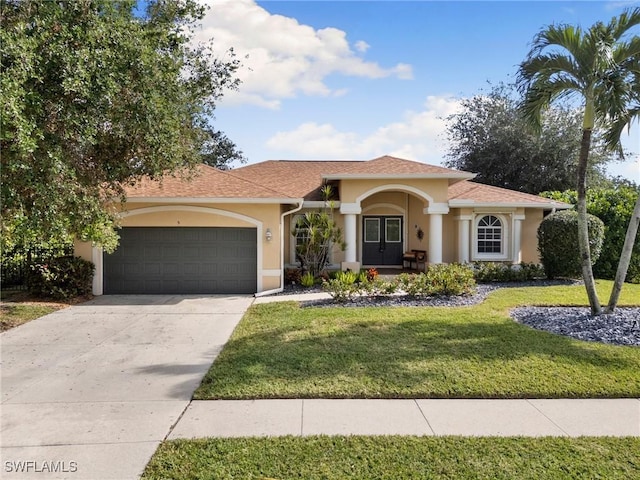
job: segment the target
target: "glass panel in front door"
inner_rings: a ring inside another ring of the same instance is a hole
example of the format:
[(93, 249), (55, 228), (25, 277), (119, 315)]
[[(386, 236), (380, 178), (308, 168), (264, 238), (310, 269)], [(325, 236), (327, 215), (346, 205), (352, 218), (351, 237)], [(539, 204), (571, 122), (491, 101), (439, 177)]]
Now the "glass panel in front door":
[(387, 243), (398, 243), (402, 241), (401, 228), (401, 218), (385, 218), (385, 239)]
[(367, 243), (376, 243), (380, 242), (380, 219), (376, 218), (364, 218), (364, 227), (365, 232), (364, 237), (364, 241)]

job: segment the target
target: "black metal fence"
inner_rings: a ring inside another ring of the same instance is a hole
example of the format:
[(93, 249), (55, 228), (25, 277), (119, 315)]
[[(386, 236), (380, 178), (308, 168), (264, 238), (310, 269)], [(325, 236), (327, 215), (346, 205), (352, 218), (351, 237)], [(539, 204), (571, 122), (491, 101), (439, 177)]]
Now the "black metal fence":
[(2, 252), (0, 271), (0, 286), (2, 290), (27, 290), (27, 277), (32, 265), (40, 263), (45, 263), (54, 258), (73, 254), (73, 246), (61, 247), (63, 248), (45, 249), (37, 248), (25, 250), (20, 248), (17, 248), (9, 252)]

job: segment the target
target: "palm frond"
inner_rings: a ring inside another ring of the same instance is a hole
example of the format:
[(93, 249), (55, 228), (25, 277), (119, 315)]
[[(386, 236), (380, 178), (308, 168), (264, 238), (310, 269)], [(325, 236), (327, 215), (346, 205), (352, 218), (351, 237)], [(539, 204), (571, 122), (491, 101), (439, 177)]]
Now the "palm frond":
[(541, 126), (541, 117), (543, 112), (548, 109), (551, 103), (561, 99), (572, 95), (579, 94), (582, 90), (582, 85), (573, 78), (559, 76), (555, 78), (546, 78), (540, 77), (534, 82), (530, 84), (518, 108), (522, 116), (531, 126), (536, 132), (540, 132)]
[(612, 38), (616, 41), (619, 41), (629, 30), (635, 26), (640, 25), (640, 8), (636, 7), (636, 8), (624, 10), (619, 16), (612, 19), (608, 26), (610, 30)]
[(613, 151), (617, 152), (623, 158), (624, 154), (621, 142), (621, 137), (625, 128), (630, 129), (633, 122), (637, 120), (640, 124), (640, 104), (634, 107), (629, 109), (623, 114), (609, 123), (607, 128), (605, 129), (603, 137), (608, 148)]

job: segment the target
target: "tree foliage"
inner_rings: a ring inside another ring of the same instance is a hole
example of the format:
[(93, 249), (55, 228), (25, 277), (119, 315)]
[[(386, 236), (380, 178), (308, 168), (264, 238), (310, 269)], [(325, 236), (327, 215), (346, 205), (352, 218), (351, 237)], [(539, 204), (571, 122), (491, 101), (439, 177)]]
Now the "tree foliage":
[[(497, 85), (486, 94), (480, 94), (462, 101), (462, 111), (449, 117), (447, 131), (450, 146), (446, 166), (476, 173), (475, 181), (504, 188), (535, 194), (545, 190), (565, 190), (575, 186), (582, 122), (581, 111), (567, 106), (558, 106), (543, 113), (540, 134), (534, 131), (518, 110), (519, 99), (511, 85)], [(594, 144), (590, 158), (589, 178), (590, 184), (601, 184), (606, 182), (602, 166), (613, 158), (606, 150), (602, 141), (597, 140)]]
[[(598, 278), (609, 279), (614, 279), (624, 243), (627, 227), (631, 220), (636, 200), (640, 192), (640, 187), (632, 183), (622, 181), (612, 188), (602, 188), (590, 189), (587, 193), (587, 212), (601, 219), (605, 225), (604, 245), (600, 256), (593, 266), (594, 275)], [(626, 282), (640, 283), (640, 238), (636, 237), (631, 258), (626, 277)], [(543, 192), (541, 195), (547, 198), (576, 205), (577, 199), (577, 193), (574, 189), (565, 191)]]
[(231, 50), (223, 59), (214, 56), (210, 45), (192, 43), (192, 29), (203, 16), (205, 10), (193, 0), (149, 0), (144, 16), (135, 16), (136, 0), (1, 0), (1, 28), (0, 34), (1, 58), (2, 121), (0, 138), (2, 153), (2, 238), (29, 246), (30, 242), (64, 241), (74, 236), (113, 249), (118, 241), (113, 227), (118, 223), (114, 203), (123, 197), (123, 188), (144, 177), (158, 178), (165, 172), (187, 170), (200, 162), (212, 137), (209, 123), (216, 103), (226, 89), (238, 87), (234, 74), (239, 65)]
[[(578, 213), (573, 210), (566, 210), (551, 214), (542, 221), (538, 228), (538, 248), (546, 276), (550, 279), (561, 277), (576, 278), (581, 275), (581, 260), (578, 248)], [(589, 242), (592, 254), (591, 261), (596, 262), (602, 250), (604, 235), (604, 224), (598, 217), (588, 214), (587, 220), (588, 224)]]
[(216, 131), (208, 128), (207, 133), (209, 137), (204, 143), (202, 147), (202, 163), (206, 164), (213, 167), (225, 170), (229, 169), (232, 163), (246, 163), (247, 160), (242, 151), (238, 149), (234, 143), (221, 131)]

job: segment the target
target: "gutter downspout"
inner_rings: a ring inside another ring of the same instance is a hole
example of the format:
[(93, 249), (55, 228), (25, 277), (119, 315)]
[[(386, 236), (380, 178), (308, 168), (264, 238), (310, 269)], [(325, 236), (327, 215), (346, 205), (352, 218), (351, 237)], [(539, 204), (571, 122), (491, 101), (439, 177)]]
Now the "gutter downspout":
[(284, 230), (284, 220), (285, 216), (291, 215), (300, 211), (303, 207), (304, 199), (302, 198), (298, 200), (298, 204), (296, 207), (281, 214), (280, 229), (280, 242), (281, 264), (281, 278), (280, 287), (275, 289), (270, 290), (256, 293), (254, 296), (256, 298), (264, 296), (273, 294), (280, 293), (284, 290), (284, 276), (285, 256), (284, 247), (285, 243)]

